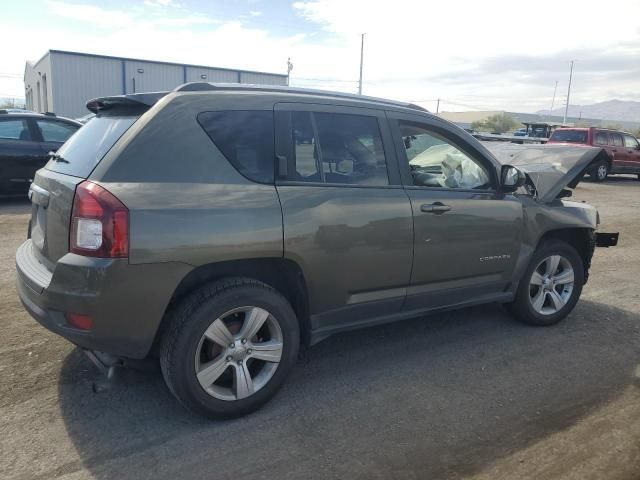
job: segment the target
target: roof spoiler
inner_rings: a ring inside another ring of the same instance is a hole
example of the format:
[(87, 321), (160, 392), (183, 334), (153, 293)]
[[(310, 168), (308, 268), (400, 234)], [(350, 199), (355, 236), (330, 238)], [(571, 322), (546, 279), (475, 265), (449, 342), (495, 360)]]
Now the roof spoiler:
[(127, 106), (134, 107), (145, 107), (149, 108), (170, 92), (150, 92), (146, 93), (103, 97), (96, 98), (88, 101), (86, 105), (87, 109), (93, 113), (97, 113), (118, 106), (123, 107)]

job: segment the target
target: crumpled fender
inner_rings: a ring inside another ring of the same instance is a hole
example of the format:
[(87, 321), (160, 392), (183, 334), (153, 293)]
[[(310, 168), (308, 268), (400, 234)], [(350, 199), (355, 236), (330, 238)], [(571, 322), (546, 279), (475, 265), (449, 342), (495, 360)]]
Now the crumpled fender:
[(540, 145), (532, 145), (495, 142), (483, 142), (483, 144), (501, 164), (515, 166), (525, 172), (535, 187), (537, 194), (536, 198), (539, 202), (548, 203), (556, 199), (565, 187), (575, 188), (586, 172), (601, 161), (609, 159), (606, 152), (601, 148), (586, 146), (562, 144)]

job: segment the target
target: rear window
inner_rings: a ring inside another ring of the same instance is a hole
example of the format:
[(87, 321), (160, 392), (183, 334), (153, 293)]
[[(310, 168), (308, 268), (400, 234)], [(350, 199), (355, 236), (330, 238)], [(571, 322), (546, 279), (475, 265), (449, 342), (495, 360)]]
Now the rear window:
[(78, 130), (78, 126), (58, 121), (44, 120), (35, 120), (40, 129), (42, 136), (44, 142), (50, 142), (63, 143)]
[(219, 111), (217, 112), (203, 112), (198, 115), (198, 121), (221, 152), (240, 173), (251, 180), (262, 183), (274, 183), (274, 128), (272, 111)]
[(587, 144), (587, 131), (575, 130), (555, 130), (550, 139), (552, 141), (572, 143), (578, 143)]
[(49, 160), (45, 168), (56, 172), (84, 178), (88, 177), (91, 172), (108, 151), (136, 120), (138, 116), (115, 116), (96, 116), (80, 129), (57, 151), (57, 155)]

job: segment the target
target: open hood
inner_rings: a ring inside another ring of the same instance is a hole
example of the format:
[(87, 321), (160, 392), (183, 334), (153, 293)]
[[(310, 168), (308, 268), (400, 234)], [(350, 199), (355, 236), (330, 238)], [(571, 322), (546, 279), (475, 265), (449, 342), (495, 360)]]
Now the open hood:
[(566, 187), (575, 188), (584, 175), (592, 166), (601, 161), (607, 159), (606, 153), (600, 148), (559, 144), (545, 145), (527, 145), (499, 142), (481, 142), (488, 149), (501, 164), (514, 166), (522, 170), (532, 182), (536, 190), (538, 201), (546, 203), (553, 201), (562, 191)]

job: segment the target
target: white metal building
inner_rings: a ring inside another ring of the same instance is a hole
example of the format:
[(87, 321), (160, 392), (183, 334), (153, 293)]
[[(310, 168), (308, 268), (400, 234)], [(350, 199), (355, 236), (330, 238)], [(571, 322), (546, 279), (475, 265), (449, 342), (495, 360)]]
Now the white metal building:
[(59, 115), (73, 118), (82, 116), (88, 113), (84, 104), (90, 99), (102, 96), (170, 90), (181, 84), (194, 81), (275, 85), (287, 85), (287, 75), (241, 70), (116, 57), (56, 50), (50, 50), (36, 63), (26, 62), (24, 77), (26, 108), (38, 112), (54, 112)]

